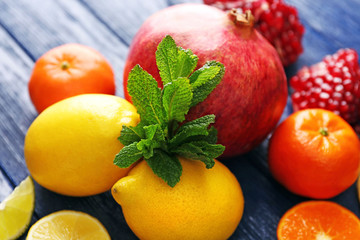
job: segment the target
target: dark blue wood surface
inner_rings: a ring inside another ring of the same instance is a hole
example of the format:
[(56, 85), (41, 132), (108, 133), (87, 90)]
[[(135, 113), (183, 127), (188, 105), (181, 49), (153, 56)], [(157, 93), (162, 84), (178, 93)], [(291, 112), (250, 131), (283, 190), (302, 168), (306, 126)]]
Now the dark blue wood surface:
[[(109, 1), (85, 0), (55, 1), (0, 0), (0, 202), (29, 174), (23, 156), (23, 145), (26, 132), (32, 121), (36, 118), (37, 114), (28, 96), (27, 83), (35, 60), (53, 47), (69, 42), (76, 42), (90, 46), (100, 51), (111, 62), (116, 75), (117, 95), (123, 96), (122, 81), (122, 73), (129, 45), (133, 36), (146, 18), (157, 11), (170, 5), (185, 2), (201, 2), (197, 0), (131, 0)], [(231, 239), (276, 239), (276, 229), (278, 221), (284, 212), (295, 204), (307, 199), (292, 194), (287, 191), (272, 178), (267, 165), (267, 139), (261, 145), (247, 154), (225, 161), (225, 163), (237, 177), (243, 189), (245, 200), (245, 209), (243, 218)], [(360, 51), (360, 0), (337, 1), (319, 0), (288, 0), (287, 2), (297, 7), (302, 21), (307, 29), (303, 40), (304, 52), (296, 63), (286, 69), (289, 78), (302, 66), (312, 64), (322, 59), (324, 55), (333, 53), (340, 48), (350, 47)], [(32, 222), (52, 212), (63, 209), (81, 210), (98, 218), (105, 226), (113, 239), (136, 239), (124, 220), (120, 206), (115, 203), (109, 192), (95, 196), (83, 198), (74, 198), (62, 196), (51, 192), (36, 184), (36, 205)], [(359, 206), (355, 185), (333, 199), (360, 216)], [(285, 110), (283, 120), (291, 111), (290, 104)], [(25, 239), (25, 235), (19, 239)]]

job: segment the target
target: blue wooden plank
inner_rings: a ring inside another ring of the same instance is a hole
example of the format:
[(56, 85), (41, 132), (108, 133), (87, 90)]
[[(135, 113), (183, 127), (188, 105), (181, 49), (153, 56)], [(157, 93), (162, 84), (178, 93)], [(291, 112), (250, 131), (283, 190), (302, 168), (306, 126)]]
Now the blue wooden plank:
[(65, 43), (74, 42), (83, 44), (94, 48), (101, 52), (109, 61), (113, 67), (116, 76), (117, 90), (118, 95), (123, 96), (122, 83), (122, 74), (124, 63), (127, 53), (127, 46), (82, 5), (82, 4), (75, 0), (63, 1), (46, 1), (36, 0), (32, 1), (20, 0), (18, 1), (0, 1), (0, 24), (4, 26), (7, 30), (28, 53), (33, 60), (38, 58), (47, 51), (54, 47)]
[(359, 16), (356, 10), (360, 8), (360, 1), (356, 0), (348, 1), (329, 1), (287, 0), (286, 2), (296, 7), (298, 10), (301, 22), (305, 25), (305, 32), (303, 42), (304, 52), (295, 64), (296, 70), (305, 65), (311, 65), (322, 60), (325, 55), (334, 53), (341, 48), (353, 48), (360, 52), (360, 35)]
[(23, 157), (23, 146), (25, 134), (29, 125), (35, 117), (36, 113), (30, 101), (27, 89), (27, 83), (33, 62), (1, 27), (0, 30), (0, 39), (2, 39), (0, 46), (0, 94), (1, 98), (0, 105), (0, 162), (0, 168), (7, 172), (10, 178), (9, 180), (15, 185), (19, 184), (28, 174)]
[(13, 187), (12, 185), (4, 174), (0, 168), (0, 202), (1, 202), (8, 196), (9, 196), (13, 189)]
[(129, 45), (130, 45), (132, 39), (143, 22), (151, 15), (157, 11), (164, 8), (168, 6), (167, 1), (165, 0), (153, 0), (149, 1), (137, 0), (127, 0), (107, 2), (100, 1), (94, 0), (81, 0), (82, 3), (89, 8), (91, 12), (95, 14), (105, 25), (109, 27), (114, 34), (121, 38)]

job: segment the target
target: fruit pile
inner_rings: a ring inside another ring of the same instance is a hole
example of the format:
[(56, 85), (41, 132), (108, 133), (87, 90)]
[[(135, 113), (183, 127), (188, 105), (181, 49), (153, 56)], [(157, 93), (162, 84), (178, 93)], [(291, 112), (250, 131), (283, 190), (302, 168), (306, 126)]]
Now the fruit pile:
[[(228, 239), (240, 223), (244, 210), (244, 198), (240, 184), (231, 171), (216, 158), (236, 156), (251, 150), (261, 142), (273, 131), (268, 148), (269, 170), (277, 181), (292, 193), (305, 197), (324, 201), (305, 201), (288, 210), (280, 219), (277, 230), (277, 239), (331, 239), (337, 235), (347, 239), (360, 239), (360, 219), (345, 208), (326, 199), (336, 196), (350, 187), (358, 179), (360, 168), (360, 141), (351, 125), (358, 123), (360, 104), (360, 72), (357, 53), (351, 49), (344, 49), (312, 66), (303, 68), (291, 78), (293, 113), (276, 127), (287, 101), (287, 83), (283, 67), (293, 63), (302, 51), (301, 40), (304, 31), (295, 9), (280, 0), (205, 0), (206, 4), (213, 5), (219, 8), (200, 4), (186, 4), (173, 6), (154, 14), (142, 26), (132, 42), (124, 71), (125, 99), (115, 96), (115, 81), (111, 66), (101, 54), (85, 46), (74, 44), (60, 46), (43, 55), (36, 63), (29, 82), (29, 94), (39, 114), (29, 128), (25, 138), (24, 149), (25, 160), (31, 176), (24, 180), (0, 206), (0, 226), (8, 231), (0, 231), (0, 239), (12, 239), (21, 235), (28, 227), (34, 208), (34, 189), (32, 178), (43, 187), (60, 194), (79, 197), (99, 194), (110, 190), (113, 197), (121, 207), (125, 220), (133, 232), (141, 239)], [(41, 219), (30, 228), (27, 239), (110, 239), (108, 232), (98, 220), (82, 212), (70, 211), (58, 211)]]

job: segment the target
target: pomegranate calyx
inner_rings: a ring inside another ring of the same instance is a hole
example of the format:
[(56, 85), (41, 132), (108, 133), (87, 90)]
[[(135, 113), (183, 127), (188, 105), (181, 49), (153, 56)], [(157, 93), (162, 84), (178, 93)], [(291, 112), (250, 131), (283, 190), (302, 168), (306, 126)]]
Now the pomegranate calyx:
[(250, 10), (246, 10), (244, 13), (240, 10), (234, 8), (229, 11), (228, 15), (232, 22), (233, 21), (236, 25), (240, 26), (244, 26), (252, 28), (254, 26), (254, 22), (255, 20), (253, 15)]

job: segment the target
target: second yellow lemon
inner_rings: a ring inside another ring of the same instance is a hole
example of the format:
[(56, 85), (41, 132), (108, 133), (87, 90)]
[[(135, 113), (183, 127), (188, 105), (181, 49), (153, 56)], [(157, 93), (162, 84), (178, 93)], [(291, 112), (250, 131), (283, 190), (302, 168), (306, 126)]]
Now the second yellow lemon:
[(52, 105), (40, 114), (31, 125), (26, 135), (24, 149), (25, 159), (29, 170), (34, 179), (42, 186), (60, 194), (75, 196), (86, 196), (106, 192), (120, 178), (126, 175), (129, 169), (121, 169), (113, 164), (113, 159), (123, 146), (117, 139), (120, 134), (123, 125), (134, 126), (139, 122), (139, 117), (134, 106), (122, 98), (110, 95), (100, 94), (86, 94), (69, 98)]
[(180, 158), (183, 170), (180, 182), (173, 189), (169, 186), (161, 179), (155, 175), (145, 161), (141, 162), (130, 171), (128, 176), (121, 179), (116, 183), (112, 189), (112, 193), (116, 201), (121, 205), (126, 221), (135, 234), (142, 240), (159, 240), (164, 239), (168, 240), (183, 239), (215, 240), (228, 239), (235, 230), (239, 223), (243, 213), (244, 203), (243, 195), (239, 184), (236, 178), (224, 165), (217, 161), (212, 169), (206, 169), (203, 163), (199, 161), (194, 161)]

